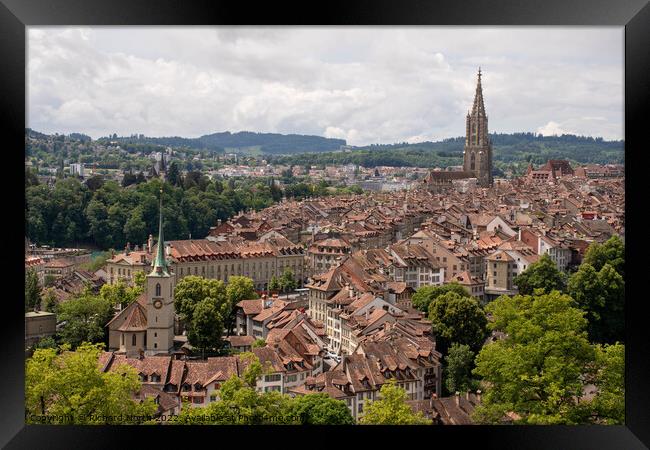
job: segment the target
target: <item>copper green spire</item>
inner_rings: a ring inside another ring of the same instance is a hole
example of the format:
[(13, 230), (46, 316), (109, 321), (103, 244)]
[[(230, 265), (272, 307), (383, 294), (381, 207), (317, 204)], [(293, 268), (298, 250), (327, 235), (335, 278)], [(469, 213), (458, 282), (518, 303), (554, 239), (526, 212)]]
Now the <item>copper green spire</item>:
[(158, 239), (156, 256), (153, 262), (153, 269), (150, 275), (159, 276), (169, 276), (167, 262), (165, 258), (164, 247), (163, 228), (162, 205), (162, 195), (163, 191), (161, 186), (160, 193), (160, 200), (159, 223), (159, 235)]

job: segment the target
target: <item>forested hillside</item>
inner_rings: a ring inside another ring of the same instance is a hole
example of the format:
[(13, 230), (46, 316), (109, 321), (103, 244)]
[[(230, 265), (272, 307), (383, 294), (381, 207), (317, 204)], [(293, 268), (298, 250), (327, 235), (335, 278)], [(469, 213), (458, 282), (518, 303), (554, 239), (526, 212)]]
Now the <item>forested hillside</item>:
[[(513, 134), (491, 134), (494, 152), (495, 166), (519, 165), (530, 162), (535, 165), (543, 164), (549, 159), (567, 159), (574, 163), (594, 163), (603, 164), (624, 162), (624, 141), (605, 141), (601, 138), (584, 137), (571, 135), (553, 136), (543, 136), (532, 133), (515, 133)], [(304, 154), (273, 158), (273, 162), (296, 165), (357, 164), (365, 167), (386, 166), (429, 167), (444, 167), (462, 164), (462, 153), (464, 145), (464, 138), (459, 137), (436, 142), (426, 142), (414, 144), (401, 143), (388, 145), (374, 145), (356, 148), (348, 152), (335, 152), (315, 154)]]
[(99, 139), (114, 141), (126, 144), (140, 144), (144, 143), (205, 150), (211, 150), (215, 152), (234, 151), (238, 149), (248, 150), (254, 147), (258, 149), (259, 153), (270, 154), (290, 154), (306, 152), (324, 152), (337, 150), (347, 142), (340, 139), (333, 139), (315, 136), (293, 134), (285, 135), (274, 133), (257, 133), (244, 131), (235, 133), (225, 132), (206, 135), (196, 138), (168, 137), (148, 137), (141, 135), (126, 137), (113, 136)]

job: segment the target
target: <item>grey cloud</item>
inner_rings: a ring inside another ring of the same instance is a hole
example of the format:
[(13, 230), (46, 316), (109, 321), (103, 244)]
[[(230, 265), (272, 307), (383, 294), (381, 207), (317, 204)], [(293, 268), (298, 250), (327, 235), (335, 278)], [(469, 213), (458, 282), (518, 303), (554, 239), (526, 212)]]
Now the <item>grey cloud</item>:
[(95, 137), (109, 133), (194, 136), (222, 130), (318, 134), (346, 138), (352, 144), (427, 140), (463, 135), (465, 114), (473, 101), (476, 67), (483, 66), (484, 93), (492, 132), (569, 130), (577, 133), (619, 139), (623, 134), (623, 29), (603, 28), (542, 28), (326, 27), (270, 27), (170, 28), (160, 27), (30, 28), (28, 34), (28, 126), (46, 132), (83, 131)]

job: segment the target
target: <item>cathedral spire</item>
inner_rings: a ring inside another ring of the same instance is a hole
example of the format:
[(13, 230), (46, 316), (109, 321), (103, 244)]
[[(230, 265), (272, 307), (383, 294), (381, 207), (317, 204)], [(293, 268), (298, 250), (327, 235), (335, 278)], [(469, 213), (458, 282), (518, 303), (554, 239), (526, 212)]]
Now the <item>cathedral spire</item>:
[(154, 260), (152, 265), (153, 269), (150, 275), (155, 276), (168, 276), (168, 269), (167, 262), (165, 256), (164, 242), (163, 233), (163, 224), (162, 201), (162, 195), (163, 191), (161, 186), (160, 192), (159, 231), (159, 235), (158, 239), (156, 256)]
[(482, 74), (479, 66), (478, 73), (478, 78), (475, 95), (474, 101), (471, 114), (472, 116), (476, 116), (485, 117), (485, 110), (482, 91), (481, 78)]

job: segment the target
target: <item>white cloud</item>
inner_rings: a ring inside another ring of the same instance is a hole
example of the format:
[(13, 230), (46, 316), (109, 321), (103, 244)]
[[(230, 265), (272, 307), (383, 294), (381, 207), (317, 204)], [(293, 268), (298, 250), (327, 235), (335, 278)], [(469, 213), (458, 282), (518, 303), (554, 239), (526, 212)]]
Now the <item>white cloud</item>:
[(80, 131), (96, 137), (115, 132), (122, 135), (141, 133), (153, 136), (195, 136), (225, 130), (312, 134), (343, 138), (353, 145), (441, 139), (464, 134), (464, 117), (473, 100), (476, 68), (482, 65), (485, 102), (492, 131), (574, 132), (617, 139), (623, 136), (623, 28), (566, 28), (334, 27), (160, 27), (28, 28), (28, 126), (40, 131), (65, 133)]
[(547, 124), (541, 127), (537, 128), (537, 133), (546, 136), (559, 136), (563, 134), (575, 134), (576, 132), (572, 130), (567, 130), (562, 127), (559, 123), (553, 121), (549, 121)]

